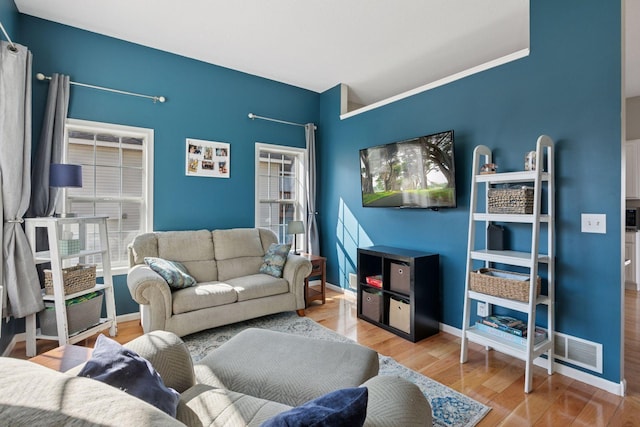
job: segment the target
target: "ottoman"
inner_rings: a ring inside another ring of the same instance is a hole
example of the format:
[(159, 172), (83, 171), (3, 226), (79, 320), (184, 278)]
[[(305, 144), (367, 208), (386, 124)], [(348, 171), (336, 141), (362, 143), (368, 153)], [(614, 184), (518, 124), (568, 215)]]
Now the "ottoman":
[(349, 387), (357, 387), (378, 374), (378, 353), (358, 344), (318, 340), (264, 329), (250, 328), (239, 333), (197, 363), (195, 367), (196, 382), (225, 389), (292, 406), (297, 406), (332, 391)]

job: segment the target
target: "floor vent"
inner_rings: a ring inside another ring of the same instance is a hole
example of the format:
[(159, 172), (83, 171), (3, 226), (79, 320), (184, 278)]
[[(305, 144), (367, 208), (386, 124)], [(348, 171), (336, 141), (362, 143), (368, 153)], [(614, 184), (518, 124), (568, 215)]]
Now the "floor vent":
[(351, 273), (349, 273), (349, 288), (355, 290), (357, 290), (357, 274)]
[(602, 352), (603, 346), (601, 344), (556, 332), (554, 346), (555, 358), (559, 359), (578, 366), (600, 373), (602, 373)]

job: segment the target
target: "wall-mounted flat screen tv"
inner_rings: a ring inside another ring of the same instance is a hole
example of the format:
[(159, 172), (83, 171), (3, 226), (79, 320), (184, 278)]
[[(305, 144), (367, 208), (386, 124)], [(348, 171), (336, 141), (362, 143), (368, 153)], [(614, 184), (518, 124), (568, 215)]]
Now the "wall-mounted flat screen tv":
[(456, 196), (453, 130), (368, 148), (360, 149), (360, 160), (362, 203), (364, 207), (432, 208), (432, 209), (456, 207)]

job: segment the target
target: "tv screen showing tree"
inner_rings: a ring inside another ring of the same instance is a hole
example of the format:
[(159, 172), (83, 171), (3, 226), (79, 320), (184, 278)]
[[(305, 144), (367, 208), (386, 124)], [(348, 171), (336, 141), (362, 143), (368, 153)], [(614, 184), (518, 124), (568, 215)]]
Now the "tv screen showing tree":
[(456, 207), (455, 169), (454, 158), (453, 130), (406, 140), (360, 150), (360, 159), (362, 202), (364, 207), (394, 207), (427, 208)]

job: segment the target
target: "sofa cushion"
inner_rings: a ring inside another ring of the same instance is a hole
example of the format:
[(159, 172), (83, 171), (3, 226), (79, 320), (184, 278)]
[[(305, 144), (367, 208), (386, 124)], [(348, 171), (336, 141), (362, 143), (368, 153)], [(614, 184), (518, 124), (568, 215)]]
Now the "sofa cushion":
[(161, 276), (172, 289), (180, 289), (189, 287), (196, 284), (196, 279), (190, 275), (185, 266), (181, 262), (167, 260), (155, 257), (145, 257), (144, 262), (153, 270)]
[(336, 390), (310, 401), (302, 405), (281, 413), (263, 423), (261, 427), (278, 427), (301, 426), (328, 427), (363, 427), (367, 412), (368, 392), (366, 386)]
[(236, 302), (239, 299), (237, 293), (233, 286), (220, 282), (204, 282), (192, 287), (179, 290), (172, 293), (173, 305), (172, 303), (173, 314), (179, 314), (188, 312)]
[(226, 283), (232, 286), (236, 292), (238, 301), (242, 301), (259, 298), (286, 293), (290, 290), (288, 283), (285, 279), (275, 277), (265, 274), (255, 274), (253, 275), (245, 276), (227, 280)]
[(101, 334), (97, 339), (92, 355), (77, 376), (90, 378), (100, 381), (120, 389), (158, 408), (171, 416), (175, 416), (180, 395), (177, 391), (165, 386), (160, 376), (150, 363), (132, 350), (126, 348), (115, 341)]
[(262, 244), (263, 252), (265, 254), (269, 247), (272, 243), (279, 243), (278, 237), (275, 232), (269, 229), (265, 228), (257, 228), (260, 238)]
[(217, 264), (215, 260), (200, 260), (198, 261), (182, 261), (183, 265), (187, 268), (190, 274), (195, 278), (198, 283), (203, 282), (218, 281), (218, 273)]
[(196, 231), (170, 231), (157, 233), (158, 237), (158, 256), (164, 258), (182, 262), (185, 261), (194, 261), (211, 260), (215, 259), (213, 243), (210, 230), (198, 230)]
[(212, 232), (215, 249), (215, 258), (217, 261), (243, 257), (262, 257), (264, 253), (260, 238), (259, 231), (255, 228), (235, 228), (237, 229), (219, 230), (215, 230)]
[(261, 255), (256, 257), (244, 257), (221, 260), (217, 261), (218, 275), (218, 280), (227, 282), (230, 279), (241, 277), (254, 274), (258, 274), (263, 261), (263, 256)]
[(291, 248), (291, 244), (280, 244), (272, 243), (263, 258), (263, 262), (259, 270), (260, 273), (268, 274), (274, 277), (282, 277), (283, 268), (287, 260), (287, 257)]

